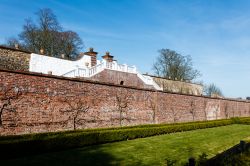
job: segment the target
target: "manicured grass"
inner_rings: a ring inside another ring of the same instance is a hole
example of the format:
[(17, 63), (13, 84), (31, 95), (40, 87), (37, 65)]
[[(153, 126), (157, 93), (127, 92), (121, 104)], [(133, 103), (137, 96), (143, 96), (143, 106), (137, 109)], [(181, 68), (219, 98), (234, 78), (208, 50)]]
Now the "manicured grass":
[(209, 158), (239, 143), (240, 140), (250, 136), (250, 125), (242, 125), (236, 124), (227, 126), (212, 128), (169, 134), (151, 137), (138, 139), (106, 144), (86, 147), (69, 150), (65, 151), (49, 153), (40, 155), (32, 156), (9, 160), (0, 161), (0, 165), (9, 165), (7, 166), (16, 165), (54, 165), (52, 166), (61, 165), (79, 165), (83, 166), (88, 165), (166, 165), (166, 159), (177, 160), (179, 165), (187, 161), (190, 156), (198, 157), (203, 151), (207, 154)]

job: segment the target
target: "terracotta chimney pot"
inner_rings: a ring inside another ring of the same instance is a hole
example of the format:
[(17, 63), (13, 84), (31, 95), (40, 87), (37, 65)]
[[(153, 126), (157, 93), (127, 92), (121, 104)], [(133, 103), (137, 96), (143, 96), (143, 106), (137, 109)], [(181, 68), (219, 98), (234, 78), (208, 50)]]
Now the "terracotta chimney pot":
[(103, 56), (101, 57), (104, 59), (108, 62), (113, 62), (113, 57), (115, 56), (111, 56), (110, 53), (111, 52), (105, 52), (107, 53)]
[(94, 52), (94, 50), (91, 46), (91, 49), (90, 47), (88, 52), (84, 52), (84, 56), (85, 55), (91, 56), (91, 67), (96, 65), (97, 63), (97, 56), (98, 52)]

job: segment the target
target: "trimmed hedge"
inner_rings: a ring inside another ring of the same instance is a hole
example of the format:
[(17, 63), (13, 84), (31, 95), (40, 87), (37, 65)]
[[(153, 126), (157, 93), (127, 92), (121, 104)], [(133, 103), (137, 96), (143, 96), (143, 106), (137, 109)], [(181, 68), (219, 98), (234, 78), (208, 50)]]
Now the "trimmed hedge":
[(43, 138), (52, 137), (63, 134), (70, 134), (82, 132), (93, 132), (113, 130), (129, 129), (138, 128), (143, 128), (162, 127), (171, 126), (176, 125), (174, 126), (189, 124), (194, 124), (211, 122), (215, 122), (220, 121), (218, 122), (224, 121), (228, 121), (224, 119), (224, 120), (203, 121), (187, 122), (178, 123), (158, 124), (149, 124), (133, 126), (116, 127), (104, 128), (86, 129), (71, 130), (65, 131), (56, 132), (38, 133), (29, 134), (17, 135), (4, 136), (0, 136), (0, 143), (4, 141), (7, 141), (7, 143), (10, 139), (13, 143), (13, 141), (28, 140), (40, 139)]
[[(69, 134), (83, 132), (94, 132), (112, 130), (130, 129), (137, 128), (145, 128), (160, 127), (178, 125), (192, 124), (203, 123), (221, 121), (226, 121), (229, 119), (224, 119), (222, 120), (203, 121), (188, 122), (176, 123), (170, 123), (154, 124), (150, 124), (131, 126), (117, 127), (103, 128), (85, 129), (72, 130), (55, 132), (39, 133), (27, 134), (19, 135), (1, 136), (0, 137), (0, 142), (3, 141), (10, 140), (14, 141), (17, 140), (19, 141), (23, 139), (26, 140), (31, 140), (39, 138), (64, 134)], [(236, 119), (238, 118), (231, 118), (231, 120)], [(240, 119), (244, 119), (246, 118), (242, 118)], [(249, 119), (250, 121), (250, 118)]]
[(250, 118), (239, 118), (237, 119), (230, 119), (209, 121), (169, 124), (146, 125), (125, 127), (113, 128), (92, 129), (82, 130), (70, 131), (50, 133), (32, 134), (16, 136), (8, 136), (0, 137), (0, 150), (2, 155), (0, 155), (0, 159), (10, 158), (31, 154), (46, 152), (62, 150), (72, 148), (85, 146), (105, 143), (125, 140), (138, 138), (142, 138), (156, 135), (173, 133), (178, 132), (209, 128), (222, 126), (229, 125), (237, 123), (244, 124), (250, 124)]
[(250, 118), (241, 118), (243, 119), (239, 118), (238, 117), (239, 121), (236, 123), (241, 124), (243, 124), (250, 125)]

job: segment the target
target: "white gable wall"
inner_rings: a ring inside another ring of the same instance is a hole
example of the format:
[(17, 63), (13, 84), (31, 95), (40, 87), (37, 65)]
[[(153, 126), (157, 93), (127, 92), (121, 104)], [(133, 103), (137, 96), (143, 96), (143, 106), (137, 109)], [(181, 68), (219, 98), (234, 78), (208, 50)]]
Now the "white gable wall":
[(31, 55), (29, 67), (29, 71), (34, 72), (42, 73), (47, 74), (51, 71), (53, 75), (58, 75), (60, 76), (64, 74), (77, 68), (88, 68), (84, 65), (87, 63), (91, 64), (91, 57), (87, 55), (84, 55), (81, 59), (74, 61), (66, 60), (52, 57), (36, 54), (32, 53)]

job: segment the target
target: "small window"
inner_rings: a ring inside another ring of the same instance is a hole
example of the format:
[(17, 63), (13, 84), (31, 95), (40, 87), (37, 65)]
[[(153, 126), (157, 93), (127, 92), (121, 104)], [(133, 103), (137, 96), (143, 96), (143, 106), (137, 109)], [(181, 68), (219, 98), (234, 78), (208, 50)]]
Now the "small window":
[(124, 85), (124, 81), (122, 81), (121, 80), (120, 85)]

